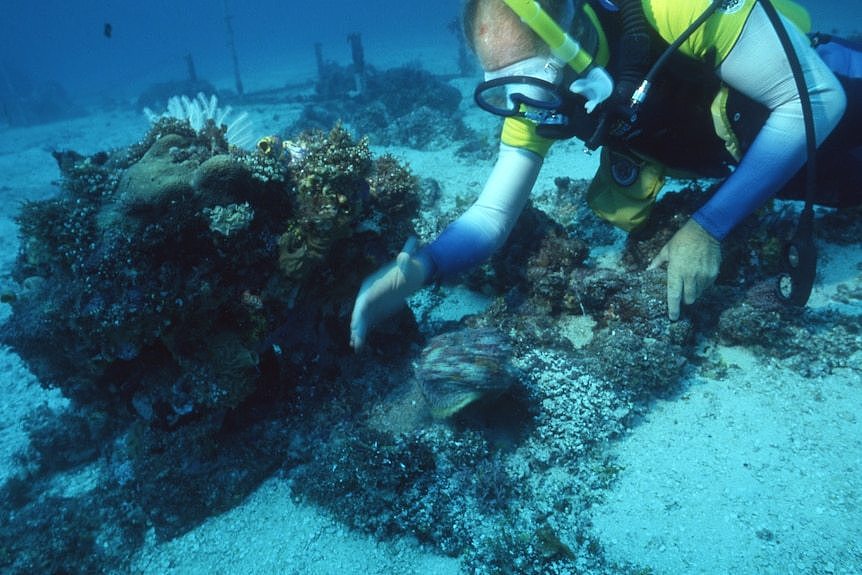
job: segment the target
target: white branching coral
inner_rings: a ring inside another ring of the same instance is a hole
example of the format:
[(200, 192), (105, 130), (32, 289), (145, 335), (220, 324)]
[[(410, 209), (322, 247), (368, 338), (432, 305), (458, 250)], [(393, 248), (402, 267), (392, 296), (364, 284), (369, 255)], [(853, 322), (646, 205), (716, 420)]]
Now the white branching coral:
[(168, 101), (166, 111), (159, 115), (148, 108), (144, 108), (144, 112), (150, 121), (154, 123), (162, 118), (168, 117), (188, 121), (193, 129), (200, 131), (208, 120), (213, 120), (217, 126), (226, 126), (226, 136), (229, 144), (242, 148), (249, 148), (254, 142), (253, 125), (249, 118), (248, 114), (244, 112), (232, 119), (228, 119), (233, 111), (231, 106), (219, 108), (217, 96), (212, 95), (208, 98), (200, 91), (194, 100), (185, 95), (171, 97)]

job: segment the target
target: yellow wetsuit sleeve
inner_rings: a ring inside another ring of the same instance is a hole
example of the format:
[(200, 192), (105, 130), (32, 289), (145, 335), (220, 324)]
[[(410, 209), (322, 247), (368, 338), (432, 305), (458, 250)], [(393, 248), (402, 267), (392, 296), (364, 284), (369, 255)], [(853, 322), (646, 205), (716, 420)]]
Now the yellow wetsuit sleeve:
[[(751, 11), (756, 4), (756, 0), (725, 0), (722, 6), (679, 47), (681, 52), (699, 60), (707, 60), (714, 54), (714, 66), (721, 64), (733, 48)], [(672, 44), (711, 4), (710, 0), (643, 0), (644, 11), (648, 21), (664, 40)], [(810, 31), (810, 19), (806, 10), (791, 0), (774, 0), (776, 8), (796, 25), (805, 32)]]
[(501, 137), (502, 143), (516, 148), (527, 149), (537, 154), (544, 158), (554, 141), (540, 136), (536, 132), (536, 124), (523, 118), (515, 116), (511, 116), (506, 118), (503, 125)]

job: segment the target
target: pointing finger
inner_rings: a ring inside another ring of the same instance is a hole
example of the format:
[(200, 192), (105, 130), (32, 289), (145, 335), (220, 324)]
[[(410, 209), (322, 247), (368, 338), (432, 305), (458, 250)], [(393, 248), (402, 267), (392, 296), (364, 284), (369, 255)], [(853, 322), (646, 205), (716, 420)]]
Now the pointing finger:
[(668, 316), (671, 321), (679, 320), (680, 312), (681, 299), (684, 287), (682, 279), (677, 273), (669, 271), (667, 278), (667, 294)]

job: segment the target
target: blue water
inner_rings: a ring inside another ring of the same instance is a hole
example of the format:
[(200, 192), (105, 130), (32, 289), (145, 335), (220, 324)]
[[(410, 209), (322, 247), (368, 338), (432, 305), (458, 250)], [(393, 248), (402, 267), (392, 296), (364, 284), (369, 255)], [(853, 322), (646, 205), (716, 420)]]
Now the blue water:
[[(233, 69), (226, 41), (225, 0), (142, 1), (98, 0), (71, 3), (63, 0), (3, 0), (0, 21), (0, 73), (16, 82), (59, 83), (73, 99), (86, 101), (133, 97), (150, 83), (186, 78), (185, 55), (192, 54), (199, 75), (219, 84), (232, 77)], [(314, 69), (313, 43), (321, 41), (328, 58), (347, 59), (346, 34), (361, 31), (368, 48), (378, 44), (409, 47), (436, 45), (442, 50), (455, 49), (447, 24), (459, 16), (461, 0), (441, 0), (433, 2), (386, 0), (359, 2), (352, 0), (318, 0), (314, 2), (290, 2), (270, 0), (227, 1), (227, 12), (231, 17), (240, 69), (257, 70), (263, 67), (272, 70), (272, 86), (280, 86), (279, 65)], [(814, 15), (815, 27), (828, 31), (838, 26), (847, 31), (862, 30), (862, 20), (858, 0), (804, 1)], [(9, 88), (0, 74), (0, 95)], [(105, 23), (111, 24), (111, 38), (104, 36)], [(229, 84), (216, 86), (221, 89), (234, 87)]]
[[(186, 75), (185, 55), (193, 55), (199, 76), (211, 79), (231, 77), (233, 71), (226, 39), (225, 0), (152, 0), (145, 2), (94, 0), (85, 2), (4, 0), (0, 25), (0, 63), (14, 76), (22, 74), (37, 82), (58, 81), (71, 95), (79, 97), (127, 95), (128, 87), (141, 86), (150, 81), (182, 80)], [(265, 62), (277, 72), (279, 64), (290, 66), (302, 59), (310, 69), (314, 66), (313, 42), (321, 42), (328, 56), (348, 58), (347, 33), (361, 32), (367, 43), (382, 42), (389, 44), (439, 44), (439, 37), (452, 38), (445, 26), (459, 15), (460, 1), (414, 2), (378, 0), (368, 3), (343, 0), (318, 0), (314, 2), (291, 2), (268, 0), (228, 1), (227, 12), (231, 17), (240, 67), (252, 69)], [(104, 34), (105, 23), (111, 24), (111, 38)]]

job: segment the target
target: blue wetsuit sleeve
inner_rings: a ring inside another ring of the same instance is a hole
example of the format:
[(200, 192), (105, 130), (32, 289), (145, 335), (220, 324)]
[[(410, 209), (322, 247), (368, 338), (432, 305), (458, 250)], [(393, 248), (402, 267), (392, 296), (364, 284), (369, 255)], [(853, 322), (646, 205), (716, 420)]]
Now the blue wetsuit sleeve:
[[(781, 45), (762, 7), (755, 6), (738, 41), (719, 69), (722, 80), (735, 89), (767, 106), (771, 111), (767, 121), (743, 157), (738, 167), (703, 207), (693, 215), (694, 219), (716, 239), (722, 240), (733, 228), (775, 194), (804, 165), (806, 158), (806, 137), (800, 100), (792, 73)], [(784, 21), (800, 59), (811, 98), (818, 145), (822, 142), (840, 120), (846, 106), (846, 98), (838, 80), (812, 48), (806, 36), (785, 19)]]
[[(805, 162), (806, 148), (798, 143), (795, 133), (764, 127), (746, 153), (737, 169), (723, 184), (704, 206), (692, 216), (708, 233), (718, 240), (723, 240), (742, 220), (755, 211), (777, 192)], [(787, 144), (793, 142), (792, 146)]]
[(467, 270), (486, 260), (505, 242), (528, 198), (542, 164), (542, 157), (528, 150), (502, 145), (497, 161), (477, 201), (418, 254), (429, 271), (429, 279), (446, 278)]
[(433, 272), (430, 277), (441, 278), (446, 278), (468, 270), (488, 259), (497, 248), (497, 241), (493, 234), (486, 233), (481, 228), (459, 220), (451, 224), (430, 244), (421, 253), (428, 261)]

